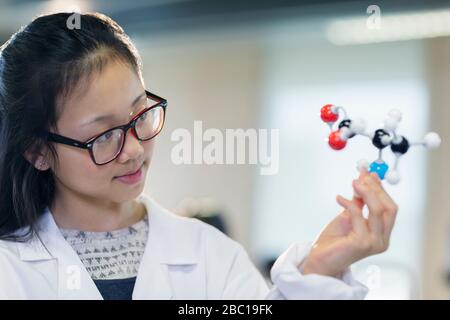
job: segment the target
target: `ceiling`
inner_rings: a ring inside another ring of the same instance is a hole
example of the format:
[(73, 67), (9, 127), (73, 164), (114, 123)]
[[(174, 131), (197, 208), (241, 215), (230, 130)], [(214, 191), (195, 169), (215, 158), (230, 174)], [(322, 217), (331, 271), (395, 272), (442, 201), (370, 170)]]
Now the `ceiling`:
[[(349, 0), (345, 1), (331, 0), (208, 0), (137, 0), (130, 1), (116, 0), (89, 0), (68, 1), (58, 0), (48, 1), (26, 0), (1, 0), (0, 5), (0, 43), (4, 42), (14, 32), (22, 25), (28, 23), (34, 16), (52, 10), (57, 11), (70, 9), (70, 3), (74, 3), (82, 10), (99, 11), (112, 17), (130, 33), (146, 33), (170, 31), (179, 29), (196, 28), (225, 27), (231, 25), (263, 23), (280, 19), (316, 19), (334, 16), (365, 14), (367, 8), (374, 1), (365, 1)], [(392, 12), (431, 9), (450, 7), (450, 1), (423, 0), (395, 1), (384, 1), (378, 0), (377, 4), (382, 8), (383, 12)]]

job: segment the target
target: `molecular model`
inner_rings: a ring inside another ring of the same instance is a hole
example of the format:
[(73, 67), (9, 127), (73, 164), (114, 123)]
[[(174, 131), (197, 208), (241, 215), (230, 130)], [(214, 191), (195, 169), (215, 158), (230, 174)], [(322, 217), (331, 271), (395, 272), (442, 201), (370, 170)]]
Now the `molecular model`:
[[(381, 180), (386, 179), (391, 184), (397, 184), (400, 180), (398, 169), (399, 158), (407, 153), (411, 146), (420, 145), (430, 148), (436, 148), (440, 146), (441, 139), (437, 133), (431, 132), (425, 135), (423, 141), (419, 142), (411, 142), (404, 136), (398, 134), (397, 130), (402, 117), (401, 111), (394, 109), (390, 111), (384, 121), (384, 128), (375, 130), (372, 134), (366, 131), (366, 122), (362, 119), (358, 119), (350, 120), (344, 107), (327, 104), (321, 108), (321, 119), (329, 125), (331, 132), (328, 138), (328, 142), (331, 148), (335, 150), (342, 150), (346, 145), (348, 140), (358, 135), (366, 136), (371, 140), (373, 145), (379, 150), (378, 159), (369, 164), (368, 160), (362, 160), (358, 161), (357, 167), (360, 172), (364, 168), (371, 172), (376, 172)], [(386, 147), (390, 147), (395, 156), (395, 162), (393, 168), (390, 169), (388, 165), (382, 158), (382, 152)], [(340, 111), (344, 119), (339, 122), (337, 129), (333, 129), (333, 125), (338, 122)]]

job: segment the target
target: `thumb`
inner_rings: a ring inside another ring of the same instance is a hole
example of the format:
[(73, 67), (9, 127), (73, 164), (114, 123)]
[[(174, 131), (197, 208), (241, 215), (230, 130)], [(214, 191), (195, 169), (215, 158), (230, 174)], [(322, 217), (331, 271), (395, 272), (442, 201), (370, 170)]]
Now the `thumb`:
[(362, 198), (355, 194), (352, 199), (351, 201), (360, 209), (364, 209), (363, 208), (365, 204)]
[[(355, 188), (353, 188), (353, 192), (352, 202), (354, 202), (359, 209), (363, 209), (363, 208), (365, 204), (362, 197), (359, 195)], [(355, 182), (356, 180), (352, 181)]]
[(358, 233), (363, 233), (366, 229), (366, 225), (365, 220), (362, 213), (362, 207), (360, 206), (361, 200), (349, 200), (339, 195), (338, 195), (336, 199), (339, 205), (340, 205), (347, 210), (351, 214), (353, 226)]

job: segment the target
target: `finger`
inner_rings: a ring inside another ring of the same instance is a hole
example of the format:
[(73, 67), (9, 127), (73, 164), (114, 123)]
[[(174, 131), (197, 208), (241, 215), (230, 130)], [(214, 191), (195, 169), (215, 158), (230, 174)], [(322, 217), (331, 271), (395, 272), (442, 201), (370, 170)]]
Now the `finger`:
[(388, 194), (380, 183), (376, 180), (374, 176), (373, 179), (367, 179), (367, 183), (375, 189), (379, 199), (381, 201), (384, 207), (383, 217), (384, 225), (384, 237), (386, 241), (388, 241), (394, 225), (398, 209), (396, 204)]
[(370, 231), (376, 236), (380, 238), (384, 236), (384, 227), (383, 218), (384, 206), (378, 198), (373, 188), (366, 183), (362, 183), (358, 180), (353, 183), (354, 190), (363, 197), (363, 201), (367, 204), (369, 211), (368, 222)]
[(366, 176), (370, 174), (368, 170), (366, 169), (368, 168), (362, 168), (360, 172), (359, 179), (361, 180), (365, 178), (365, 176)]
[(356, 233), (361, 234), (367, 233), (368, 232), (367, 227), (366, 220), (364, 219), (362, 211), (360, 207), (353, 201), (347, 199), (339, 195), (338, 195), (336, 199), (339, 205), (340, 205), (345, 209), (351, 214), (353, 228), (354, 228)]
[[(364, 204), (362, 200), (357, 198), (356, 200), (350, 200), (340, 195), (339, 194), (336, 198), (337, 201), (339, 205), (340, 205), (345, 208), (343, 209), (348, 209), (351, 205), (351, 207), (356, 206), (354, 207), (358, 209), (353, 213), (357, 213), (360, 214), (363, 218), (362, 210), (361, 210), (364, 205)], [(361, 203), (363, 203), (362, 205), (361, 207)]]
[(370, 176), (373, 178), (373, 182), (377, 183), (378, 185), (382, 186), (382, 183), (380, 178), (377, 173), (373, 172), (371, 174), (370, 172)]
[[(360, 171), (360, 174), (357, 180), (358, 180), (362, 182), (364, 181), (365, 177), (369, 175), (369, 173), (367, 169), (366, 168), (362, 168)], [(355, 190), (354, 189), (354, 194), (353, 198), (358, 198), (362, 199), (361, 195)]]
[[(359, 195), (354, 191), (353, 198), (352, 196), (352, 200), (360, 209), (364, 209), (363, 208), (365, 204), (361, 196)], [(357, 180), (352, 180), (355, 181)]]

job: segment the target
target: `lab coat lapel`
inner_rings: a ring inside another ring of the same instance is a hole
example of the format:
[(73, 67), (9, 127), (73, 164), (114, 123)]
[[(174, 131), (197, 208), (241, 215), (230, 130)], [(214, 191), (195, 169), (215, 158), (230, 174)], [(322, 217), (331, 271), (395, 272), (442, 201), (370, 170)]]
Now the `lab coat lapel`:
[(78, 256), (71, 246), (66, 241), (60, 232), (48, 208), (40, 219), (38, 224), (39, 230), (38, 234), (27, 244), (20, 244), (19, 249), (21, 259), (25, 261), (38, 261), (49, 260), (49, 264), (56, 265), (53, 276), (49, 271), (44, 273), (52, 278), (48, 282), (53, 283), (56, 291), (57, 299), (102, 299), (101, 295)]
[(140, 267), (133, 297), (135, 299), (177, 299), (185, 297), (206, 296), (205, 287), (205, 272), (199, 267), (200, 251), (200, 235), (187, 226), (184, 220), (162, 207), (149, 197), (141, 194), (140, 199), (146, 206), (149, 216), (149, 237)]
[[(157, 204), (154, 200), (142, 193), (139, 198), (146, 206), (149, 216), (149, 234), (146, 247), (140, 265), (133, 293), (133, 299), (178, 299), (183, 298), (202, 299), (206, 298), (206, 273), (204, 269), (204, 263), (199, 263), (200, 259), (204, 259), (202, 247), (201, 232), (186, 221), (187, 218), (181, 218)], [(38, 223), (39, 229), (38, 235), (30, 243), (19, 245), (21, 259), (25, 261), (48, 261), (46, 268), (50, 268), (54, 273), (44, 272), (55, 289), (56, 299), (102, 299), (101, 295), (77, 254), (61, 234), (48, 207)]]

